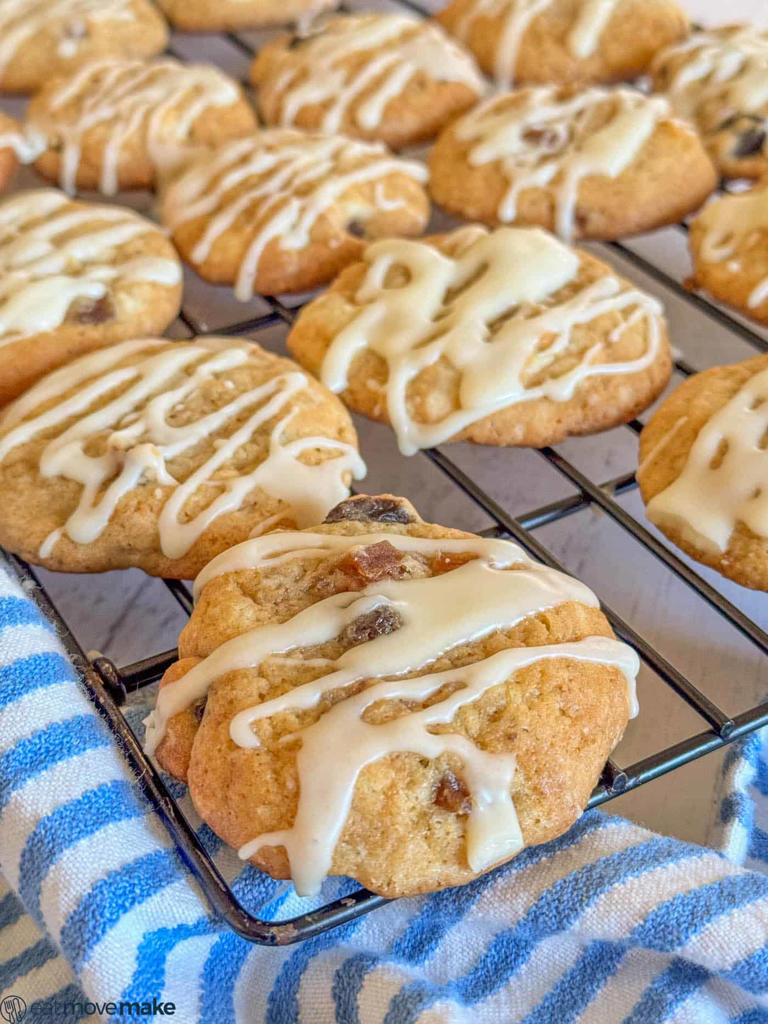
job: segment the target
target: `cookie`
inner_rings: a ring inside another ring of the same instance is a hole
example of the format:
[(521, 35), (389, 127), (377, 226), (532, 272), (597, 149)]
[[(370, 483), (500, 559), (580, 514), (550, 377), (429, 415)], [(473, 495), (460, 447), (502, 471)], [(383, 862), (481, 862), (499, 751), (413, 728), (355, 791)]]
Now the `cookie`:
[(430, 139), (450, 120), (470, 107), (485, 92), (485, 84), (470, 56), (444, 34), (438, 26), (405, 14), (361, 14), (334, 18), (308, 34), (284, 34), (265, 46), (258, 54), (250, 75), (258, 90), (259, 111), (266, 124), (298, 127), (385, 142), (396, 149)]
[(160, 214), (183, 258), (204, 278), (215, 283), (234, 284), (236, 297), (247, 301), (256, 292), (269, 294), (310, 289), (326, 282), (361, 254), (366, 239), (387, 235), (420, 234), (429, 217), (429, 202), (423, 187), (428, 174), (422, 163), (396, 158), (379, 145), (330, 136), (312, 135), (276, 128), (225, 145), (197, 163), (170, 184), (163, 197)]
[(768, 33), (744, 24), (694, 32), (688, 40), (659, 52), (652, 66), (653, 88), (666, 94), (677, 112), (695, 124), (721, 175), (727, 178), (758, 178), (768, 171)]
[(768, 323), (768, 179), (749, 191), (725, 196), (714, 200), (691, 222), (689, 238), (694, 266), (693, 282), (717, 298), (760, 322)]
[(508, 223), (543, 226), (567, 240), (574, 238), (613, 239), (668, 224), (697, 209), (716, 186), (717, 175), (695, 131), (672, 117), (667, 101), (627, 87), (610, 89), (598, 86), (576, 91), (570, 86), (533, 86), (495, 95), (445, 129), (430, 153), (430, 182), (433, 198), (448, 210), (464, 218), (494, 225)]
[(714, 368), (692, 376), (668, 397), (642, 432), (637, 476), (649, 519), (686, 554), (742, 585), (756, 590), (768, 590), (768, 356), (764, 355), (733, 365)]
[(661, 304), (590, 255), (573, 250), (539, 229), (503, 228), (490, 232), (472, 225), (442, 237), (420, 240), (383, 240), (367, 246), (361, 261), (346, 269), (329, 291), (303, 308), (288, 338), (288, 346), (301, 364), (320, 377), (352, 409), (393, 426), (403, 455), (456, 439), (499, 445), (547, 446), (572, 435), (601, 431), (632, 419), (664, 389), (672, 368)]
[(330, 507), (349, 494), (350, 480), (365, 474), (350, 419), (340, 402), (292, 363), (245, 341), (206, 337), (187, 342), (152, 339), (131, 340), (75, 360), (45, 378), (6, 409), (0, 423), (0, 486), (7, 494), (0, 510), (0, 545), (34, 563), (62, 571), (92, 572), (136, 566), (151, 574), (190, 579), (217, 553), (278, 522), (300, 527), (320, 521)]
[(395, 898), (466, 882), (531, 845), (547, 841), (566, 830), (582, 812), (604, 764), (635, 710), (634, 685), (638, 656), (615, 638), (593, 595), (583, 584), (534, 561), (509, 540), (486, 539), (422, 521), (407, 500), (386, 496), (352, 498), (336, 507), (323, 525), (307, 531), (277, 531), (237, 546), (210, 563), (198, 581), (198, 604), (179, 641), (180, 661), (165, 674), (147, 732), (147, 749), (188, 779), (191, 798), (204, 821), (259, 868), (279, 878), (291, 877), (299, 894), (315, 893), (326, 874), (352, 876), (371, 890)]
[(147, 58), (161, 52), (169, 42), (166, 23), (153, 4), (145, 0), (0, 0), (0, 90), (16, 93), (33, 92), (46, 84), (52, 76), (63, 75), (91, 59), (105, 56)]
[(688, 30), (688, 18), (672, 0), (453, 0), (435, 17), (445, 28), (468, 46), (476, 57), (481, 68), (501, 85), (536, 83), (586, 83), (631, 80), (643, 73), (658, 50), (684, 37)]
[(43, 189), (18, 193), (0, 203), (0, 405), (11, 400), (40, 377), (78, 355), (143, 333), (160, 333), (176, 318), (181, 304), (182, 269), (176, 251), (158, 227), (129, 209), (71, 201), (58, 191)]
[(37, 149), (30, 143), (18, 122), (0, 111), (0, 191), (6, 189), (17, 170), (20, 161), (26, 162), (37, 154)]
[(111, 195), (119, 190), (152, 187), (158, 178), (182, 167), (200, 149), (217, 147), (228, 140), (252, 134), (257, 121), (238, 84), (218, 69), (206, 65), (184, 64), (169, 58), (148, 63), (125, 58), (107, 58), (91, 61), (66, 77), (54, 79), (33, 98), (27, 112), (27, 130), (42, 141), (44, 150), (36, 162), (37, 170), (72, 194), (78, 189), (96, 189)]
[(184, 31), (214, 32), (275, 25), (285, 25), (298, 20), (309, 19), (325, 9), (335, 7), (338, 0), (258, 0), (159, 0), (159, 6), (174, 27)]

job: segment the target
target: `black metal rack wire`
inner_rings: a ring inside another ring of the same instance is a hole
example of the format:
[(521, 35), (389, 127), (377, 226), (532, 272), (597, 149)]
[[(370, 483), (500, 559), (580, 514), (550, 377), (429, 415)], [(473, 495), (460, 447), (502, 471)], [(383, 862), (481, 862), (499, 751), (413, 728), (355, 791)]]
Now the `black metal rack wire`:
[[(291, 919), (270, 922), (254, 916), (239, 902), (175, 801), (159, 772), (146, 756), (121, 710), (128, 695), (156, 682), (177, 657), (171, 649), (119, 667), (103, 656), (90, 661), (33, 571), (24, 561), (0, 549), (0, 555), (47, 617), (53, 621), (89, 695), (134, 770), (138, 783), (197, 879), (212, 908), (241, 936), (259, 944), (280, 945), (301, 941), (367, 913), (388, 901), (363, 890)], [(493, 522), (486, 535), (512, 538), (548, 566), (564, 568), (535, 534), (537, 529), (597, 507), (695, 593), (763, 654), (768, 654), (768, 634), (626, 510), (616, 499), (638, 487), (632, 471), (597, 483), (554, 448), (544, 448), (537, 454), (567, 480), (576, 493), (517, 515), (511, 514), (441, 448), (422, 453)], [(768, 701), (732, 716), (714, 702), (615, 611), (603, 604), (603, 609), (618, 636), (633, 646), (656, 675), (704, 721), (702, 730), (623, 768), (609, 759), (589, 803), (591, 808), (662, 776), (768, 724)], [(757, 350), (768, 351), (768, 341), (739, 318), (690, 290), (632, 248), (618, 242), (610, 247), (625, 260)], [(274, 297), (263, 297), (270, 311), (217, 328), (215, 334), (252, 335), (277, 324), (291, 325), (299, 310)], [(166, 588), (187, 614), (192, 612), (192, 597), (185, 583), (165, 579)], [(208, 333), (187, 310), (179, 316), (192, 335)], [(256, 52), (246, 39), (227, 32), (228, 41), (250, 57)], [(396, 0), (403, 7), (426, 17), (430, 13), (415, 0)], [(675, 359), (675, 368), (683, 377), (697, 372), (684, 358)], [(636, 419), (626, 426), (637, 435), (643, 426)]]

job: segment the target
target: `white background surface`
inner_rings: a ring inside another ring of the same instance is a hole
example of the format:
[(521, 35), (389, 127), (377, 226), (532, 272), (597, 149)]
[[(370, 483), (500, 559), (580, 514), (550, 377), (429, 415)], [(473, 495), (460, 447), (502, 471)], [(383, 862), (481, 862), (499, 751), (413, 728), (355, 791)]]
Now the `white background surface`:
[[(762, 699), (768, 690), (766, 659), (604, 514), (589, 509), (536, 533), (575, 575), (579, 575), (698, 686), (733, 714)], [(161, 582), (132, 571), (91, 578), (42, 574), (85, 649), (96, 648), (122, 664), (174, 646), (185, 618)], [(362, 450), (369, 466), (367, 491), (387, 490), (409, 496), (426, 518), (472, 530), (490, 523), (423, 455), (406, 460), (398, 455), (389, 430), (357, 418)], [(720, 755), (711, 755), (612, 803), (609, 807), (656, 829), (703, 842)], [(571, 488), (537, 453), (519, 450), (494, 450), (461, 445), (449, 447), (451, 455), (509, 510), (519, 513), (573, 492)], [(597, 246), (596, 251), (661, 298), (666, 307), (673, 342), (697, 368), (750, 357), (755, 350), (662, 283), (639, 273), (611, 249)], [(703, 722), (645, 668), (640, 679), (641, 718), (632, 723), (615, 759), (625, 765), (704, 728)], [(561, 451), (600, 482), (635, 468), (637, 443), (631, 431), (621, 428), (595, 438), (577, 439), (560, 447)], [(185, 307), (208, 330), (265, 312), (261, 299), (239, 306), (227, 290), (206, 286), (189, 272)], [(685, 231), (677, 226), (629, 243), (680, 282), (690, 273)], [(247, 70), (247, 54), (222, 37), (174, 37), (174, 50), (183, 56), (214, 60), (241, 78)], [(750, 593), (702, 568), (700, 573), (764, 626), (768, 626), (768, 595)], [(758, 13), (765, 22), (768, 13), (766, 0), (734, 0), (727, 4), (728, 21)], [(719, 0), (688, 0), (694, 17), (717, 23), (727, 5)], [(257, 336), (260, 342), (280, 352), (285, 331), (277, 327)], [(620, 500), (646, 526), (639, 497), (634, 493)], [(152, 197), (139, 194), (127, 198), (134, 205), (149, 209)], [(21, 177), (24, 184), (41, 184), (30, 170)], [(371, 6), (389, 10), (393, 0), (379, 0)], [(13, 100), (2, 105), (17, 113), (21, 105)], [(248, 35), (257, 44), (259, 33)]]

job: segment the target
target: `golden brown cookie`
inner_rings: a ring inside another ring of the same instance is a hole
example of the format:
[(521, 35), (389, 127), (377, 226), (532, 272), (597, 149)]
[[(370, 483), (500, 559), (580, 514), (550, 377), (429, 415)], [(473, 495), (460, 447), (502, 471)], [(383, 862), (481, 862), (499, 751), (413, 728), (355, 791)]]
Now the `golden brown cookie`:
[(360, 14), (334, 18), (306, 34), (283, 35), (266, 45), (258, 54), (250, 75), (258, 90), (259, 111), (266, 124), (291, 126), (382, 141), (396, 149), (430, 139), (450, 120), (470, 107), (485, 90), (485, 84), (471, 57), (435, 25), (405, 14)]
[(540, 229), (502, 228), (492, 232), (472, 225), (443, 237), (420, 240), (383, 240), (367, 246), (361, 261), (346, 269), (327, 292), (303, 308), (288, 338), (288, 346), (299, 362), (339, 393), (350, 408), (393, 426), (404, 455), (451, 440), (468, 440), (485, 444), (545, 447), (569, 436), (602, 430), (630, 420), (656, 398), (670, 378), (671, 362), (661, 305), (590, 255), (569, 248)]
[(760, 322), (768, 323), (768, 179), (746, 192), (723, 196), (712, 201), (691, 223), (689, 238), (694, 267), (694, 282), (717, 298)]
[(5, 495), (0, 512), (0, 545), (34, 563), (62, 571), (92, 572), (136, 566), (153, 575), (191, 579), (218, 552), (277, 522), (300, 527), (316, 521), (349, 492), (350, 481), (365, 474), (350, 419), (340, 402), (289, 360), (279, 358), (246, 341), (206, 337), (183, 343), (158, 338), (128, 341), (74, 361), (46, 377), (7, 408), (0, 420), (0, 487)]
[(247, 301), (255, 292), (274, 293), (305, 290), (324, 283), (361, 254), (366, 238), (422, 233), (429, 215), (429, 202), (423, 187), (428, 174), (422, 163), (393, 156), (381, 146), (333, 136), (310, 135), (286, 129), (272, 129), (223, 146), (170, 183), (162, 199), (161, 216), (183, 257), (203, 277), (212, 282), (234, 284), (236, 297)]
[(276, 25), (284, 25), (312, 17), (325, 9), (337, 6), (338, 0), (158, 0), (159, 5), (173, 26), (184, 31), (213, 32)]
[(162, 332), (177, 316), (181, 302), (182, 280), (181, 264), (172, 245), (158, 227), (129, 209), (71, 201), (59, 191), (43, 189), (18, 193), (0, 203), (0, 405), (8, 402), (40, 377), (78, 355), (138, 335)]
[(717, 175), (695, 131), (672, 116), (667, 101), (660, 97), (649, 97), (631, 88), (532, 86), (509, 93), (497, 94), (450, 125), (440, 136), (430, 154), (430, 185), (433, 198), (446, 209), (464, 218), (494, 225), (505, 223), (543, 226), (567, 240), (574, 238), (613, 239), (672, 223), (698, 207), (717, 185)]
[(37, 170), (72, 194), (78, 189), (96, 189), (111, 195), (122, 189), (152, 187), (158, 178), (182, 167), (199, 149), (214, 148), (234, 138), (250, 135), (256, 127), (256, 118), (237, 83), (213, 66), (181, 63), (169, 58), (148, 62), (112, 57), (91, 61), (69, 75), (49, 82), (31, 101), (27, 115), (27, 131), (41, 141), (44, 150), (36, 162)]
[(735, 365), (716, 367), (690, 377), (666, 399), (642, 432), (637, 476), (649, 519), (688, 555), (746, 587), (768, 591), (768, 356), (763, 355)]
[(437, 16), (438, 21), (472, 50), (483, 70), (500, 84), (608, 82), (633, 79), (644, 72), (658, 50), (684, 37), (688, 30), (688, 17), (672, 0), (452, 0)]
[(530, 845), (547, 841), (566, 830), (579, 817), (610, 753), (635, 710), (636, 654), (615, 638), (593, 595), (583, 584), (531, 560), (519, 546), (425, 523), (404, 498), (357, 496), (335, 507), (322, 525), (302, 532), (275, 532), (232, 548), (209, 565), (198, 580), (198, 604), (179, 641), (180, 661), (167, 672), (148, 723), (147, 745), (163, 765), (188, 780), (191, 797), (203, 820), (258, 867), (277, 877), (292, 877), (299, 893), (315, 892), (326, 874), (350, 875), (374, 891), (394, 898), (466, 882)]
[(65, 74), (89, 60), (108, 56), (146, 58), (161, 52), (169, 40), (165, 21), (150, 0), (0, 0), (0, 89), (7, 92), (23, 93), (36, 91), (54, 76)]
[(727, 178), (758, 178), (768, 170), (768, 33), (743, 24), (695, 32), (686, 40), (661, 51), (655, 59), (651, 70), (655, 89), (667, 95), (675, 111), (695, 125), (720, 173)]

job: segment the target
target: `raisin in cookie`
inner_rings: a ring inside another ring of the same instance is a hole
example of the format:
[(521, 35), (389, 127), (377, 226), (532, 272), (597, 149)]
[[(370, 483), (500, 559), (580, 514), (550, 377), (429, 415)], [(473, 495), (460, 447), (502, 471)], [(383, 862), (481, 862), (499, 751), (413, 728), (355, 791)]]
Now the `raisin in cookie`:
[(457, 885), (566, 830), (581, 813), (604, 764), (635, 710), (634, 683), (639, 661), (632, 649), (616, 640), (591, 591), (576, 580), (531, 560), (520, 547), (506, 540), (490, 540), (424, 522), (403, 498), (362, 496), (340, 504), (322, 525), (307, 531), (277, 531), (235, 547), (212, 562), (198, 581), (198, 604), (179, 641), (180, 661), (166, 673), (148, 727), (147, 744), (162, 764), (186, 776), (197, 812), (223, 839), (276, 878), (291, 877), (299, 894), (315, 893), (326, 875), (350, 875), (375, 892), (394, 897)]
[(430, 153), (430, 182), (433, 198), (448, 210), (467, 219), (492, 224), (511, 223), (542, 226), (569, 240), (574, 237), (614, 239), (674, 222), (700, 205), (716, 186), (717, 175), (695, 131), (672, 117), (667, 101), (660, 97), (647, 97), (635, 89), (595, 87), (574, 91), (571, 87), (533, 86), (494, 96), (452, 124), (441, 135)]
[(147, 58), (161, 52), (169, 41), (166, 22), (149, 0), (0, 0), (0, 89), (9, 92), (32, 92), (43, 86), (53, 76), (65, 74), (92, 58), (109, 56)]
[(562, 83), (606, 82), (632, 79), (643, 73), (658, 50), (684, 37), (688, 29), (688, 18), (672, 0), (453, 0), (436, 17), (446, 29), (469, 46), (483, 70), (500, 84), (557, 82)]
[(429, 202), (423, 187), (428, 174), (422, 163), (397, 158), (378, 145), (332, 136), (310, 135), (290, 130), (276, 129), (260, 132), (251, 138), (230, 143), (199, 161), (170, 184), (162, 200), (161, 215), (183, 257), (208, 281), (234, 284), (236, 297), (247, 301), (255, 292), (270, 293), (307, 290), (331, 279), (340, 269), (359, 257), (366, 239), (383, 235), (420, 234), (429, 216)]
[(729, 178), (757, 178), (768, 170), (768, 33), (748, 26), (727, 26), (694, 33), (689, 39), (659, 53), (652, 67), (654, 88), (668, 96), (675, 110), (696, 125), (711, 156), (723, 176)]
[(202, 147), (214, 148), (229, 140), (251, 134), (256, 126), (256, 119), (238, 84), (213, 66), (184, 64), (169, 58), (148, 63), (119, 57), (93, 60), (71, 74), (48, 83), (31, 101), (27, 116), (28, 131), (43, 142), (44, 151), (35, 164), (43, 175), (71, 193), (79, 189), (96, 189), (111, 195), (122, 189), (152, 187), (159, 176), (174, 172)]
[(337, 6), (338, 0), (159, 0), (159, 5), (173, 26), (183, 31), (215, 32), (273, 25), (285, 25), (292, 22), (311, 18), (328, 8)]
[(469, 108), (485, 90), (485, 85), (470, 55), (463, 51), (437, 26), (403, 14), (367, 14), (334, 18), (307, 35), (283, 35), (260, 50), (252, 69), (252, 80), (258, 87), (259, 110), (266, 123), (348, 135), (370, 140), (382, 140), (394, 149), (430, 139), (454, 117)]
[(35, 563), (57, 570), (89, 572), (136, 566), (151, 574), (190, 579), (217, 553), (276, 522), (302, 527), (320, 520), (333, 505), (348, 494), (350, 481), (365, 474), (349, 417), (340, 402), (290, 361), (273, 355), (248, 342), (206, 337), (187, 342), (145, 339), (124, 342), (74, 361), (48, 376), (7, 408), (0, 422), (0, 488), (5, 495), (0, 512), (0, 544)]
[(643, 431), (640, 440), (640, 462), (637, 474), (648, 518), (687, 554), (745, 587), (768, 591), (768, 356), (760, 356), (735, 365), (717, 367), (692, 376), (667, 398)]
[(768, 179), (746, 192), (729, 195), (713, 200), (691, 223), (689, 237), (694, 266), (694, 282), (718, 299), (735, 307), (745, 314), (764, 323), (768, 323)]
[(41, 376), (75, 356), (142, 333), (161, 333), (175, 318), (180, 308), (182, 284), (181, 266), (176, 251), (158, 227), (129, 209), (72, 201), (56, 190), (34, 190), (17, 194), (0, 203), (0, 405), (12, 399)]
[(584, 434), (624, 423), (652, 402), (667, 383), (672, 367), (661, 305), (588, 254), (573, 250), (539, 229), (503, 228), (490, 232), (475, 226), (424, 241), (384, 240), (368, 245), (361, 261), (346, 269), (328, 292), (304, 307), (288, 337), (288, 346), (300, 363), (316, 374), (354, 410), (393, 426), (404, 455), (451, 440), (469, 440), (483, 444), (547, 446), (571, 434)]

